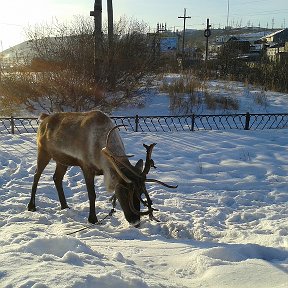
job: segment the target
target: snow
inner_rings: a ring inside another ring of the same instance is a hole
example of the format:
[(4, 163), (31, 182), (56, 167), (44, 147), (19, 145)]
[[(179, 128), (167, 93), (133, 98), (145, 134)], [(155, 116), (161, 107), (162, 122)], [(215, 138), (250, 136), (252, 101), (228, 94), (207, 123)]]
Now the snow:
[[(87, 220), (89, 209), (87, 193), (81, 171), (76, 167), (70, 168), (64, 178), (64, 187), (69, 209), (61, 210), (52, 178), (55, 167), (54, 162), (47, 166), (40, 180), (36, 197), (37, 212), (31, 212), (27, 210), (36, 162), (36, 151), (35, 134), (0, 135), (0, 287), (12, 288), (83, 287), (196, 287), (215, 288), (234, 287), (275, 288), (288, 287), (288, 195), (287, 191), (288, 155), (287, 147), (288, 129), (279, 130), (247, 131), (239, 130), (156, 133), (135, 133), (122, 130), (121, 134), (128, 153), (137, 155), (131, 160), (134, 164), (138, 159), (145, 156), (144, 144), (157, 143), (152, 155), (157, 169), (151, 171), (150, 177), (169, 183), (179, 185), (177, 189), (169, 189), (151, 182), (146, 185), (155, 207), (160, 211), (153, 214), (160, 220), (159, 224), (143, 217), (139, 228), (132, 227), (126, 221), (118, 203), (114, 215), (105, 219), (101, 225), (88, 225)], [(99, 219), (103, 219), (111, 209), (110, 194), (105, 191), (102, 177), (98, 175), (95, 179), (97, 195), (96, 206)], [(284, 111), (288, 95), (283, 94), (276, 97), (267, 91), (270, 111)], [(158, 115), (166, 106), (158, 99), (153, 103), (158, 105)], [(249, 100), (246, 94), (243, 98), (243, 104)], [(68, 235), (86, 226), (87, 229)], [(147, 103), (145, 114), (152, 102)]]
[[(278, 92), (266, 91), (261, 87), (254, 86), (246, 83), (242, 83), (234, 81), (211, 80), (202, 82), (204, 87), (204, 91), (213, 97), (218, 96), (227, 97), (239, 103), (239, 110), (230, 110), (218, 108), (214, 110), (208, 110), (204, 104), (200, 105), (192, 111), (195, 115), (220, 114), (239, 114), (248, 112), (251, 113), (288, 113), (288, 94)], [(171, 102), (168, 93), (159, 91), (162, 81), (169, 85), (173, 83), (181, 77), (179, 74), (167, 74), (155, 83), (155, 87), (148, 89), (148, 91), (144, 91), (142, 97), (142, 102), (147, 103), (138, 107), (128, 107), (128, 113), (127, 111), (127, 107), (121, 108), (113, 112), (113, 116), (121, 116), (126, 115), (133, 116), (137, 115), (144, 116), (156, 116), (179, 115), (183, 115), (183, 111), (171, 110)], [(199, 92), (201, 97), (203, 97), (203, 93)]]

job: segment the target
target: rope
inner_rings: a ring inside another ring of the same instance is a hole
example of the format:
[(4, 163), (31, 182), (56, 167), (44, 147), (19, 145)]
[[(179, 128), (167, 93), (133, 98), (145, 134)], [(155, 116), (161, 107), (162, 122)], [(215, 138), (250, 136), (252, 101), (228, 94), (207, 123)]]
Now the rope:
[(112, 201), (112, 206), (113, 206), (109, 213), (102, 219), (96, 223), (94, 224), (88, 225), (90, 226), (85, 226), (82, 228), (72, 232), (67, 233), (66, 235), (72, 235), (87, 229), (90, 229), (96, 226), (97, 225), (102, 225), (103, 221), (107, 218), (110, 217), (114, 216), (112, 215), (117, 211), (115, 210), (116, 204), (116, 198), (115, 193), (110, 199), (111, 203)]
[(72, 232), (67, 233), (66, 235), (72, 235), (87, 229), (90, 229), (98, 225), (102, 225), (103, 221), (107, 218), (112, 216), (116, 211), (113, 207), (110, 212), (101, 220), (94, 224), (88, 225), (90, 226), (85, 226), (82, 228)]

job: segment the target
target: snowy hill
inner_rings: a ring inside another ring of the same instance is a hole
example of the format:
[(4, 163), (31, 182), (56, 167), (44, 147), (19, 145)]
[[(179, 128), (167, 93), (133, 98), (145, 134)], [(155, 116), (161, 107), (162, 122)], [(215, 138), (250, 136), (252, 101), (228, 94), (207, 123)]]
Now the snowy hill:
[(31, 41), (26, 41), (24, 42), (7, 49), (0, 53), (0, 57), (1, 63), (3, 68), (7, 68), (12, 67), (16, 64), (24, 64), (26, 59), (31, 59), (35, 57), (35, 53), (33, 51)]

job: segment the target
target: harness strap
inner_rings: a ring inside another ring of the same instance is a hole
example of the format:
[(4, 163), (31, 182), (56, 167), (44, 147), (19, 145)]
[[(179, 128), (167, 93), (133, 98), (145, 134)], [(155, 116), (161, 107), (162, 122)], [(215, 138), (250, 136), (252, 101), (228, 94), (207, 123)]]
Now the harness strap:
[(72, 235), (84, 230), (93, 228), (94, 227), (96, 226), (94, 225), (101, 225), (106, 218), (108, 217), (112, 217), (113, 215), (116, 211), (115, 209), (116, 205), (116, 201), (117, 199), (115, 193), (110, 199), (110, 200), (112, 203), (112, 208), (108, 214), (102, 219), (96, 223), (94, 224), (88, 225), (90, 226), (85, 226), (82, 228), (72, 232), (65, 234), (68, 235)]
[(108, 214), (101, 220), (96, 223), (97, 224), (102, 224), (103, 221), (108, 217), (112, 217), (112, 216), (116, 211), (115, 209), (116, 205), (116, 201), (117, 199), (115, 193), (110, 199), (110, 200), (112, 203), (112, 208)]

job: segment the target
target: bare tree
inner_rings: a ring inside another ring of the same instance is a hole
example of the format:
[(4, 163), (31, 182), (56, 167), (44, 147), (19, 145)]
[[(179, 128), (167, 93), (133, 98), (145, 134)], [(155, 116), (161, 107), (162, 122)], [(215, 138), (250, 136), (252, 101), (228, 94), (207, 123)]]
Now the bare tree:
[(105, 30), (101, 47), (97, 73), (99, 77), (95, 80), (94, 61), (94, 29), (90, 19), (78, 18), (68, 25), (56, 21), (53, 26), (41, 25), (29, 30), (28, 34), (33, 51), (33, 60), (28, 62), (18, 71), (5, 77), (1, 82), (1, 87), (7, 97), (20, 101), (27, 107), (34, 109), (41, 107), (48, 111), (82, 111), (97, 107), (109, 111), (118, 106), (130, 102), (142, 83), (143, 78), (152, 73), (154, 68), (152, 52), (148, 44), (147, 25), (135, 20), (121, 19), (114, 27), (114, 36), (110, 43)]

